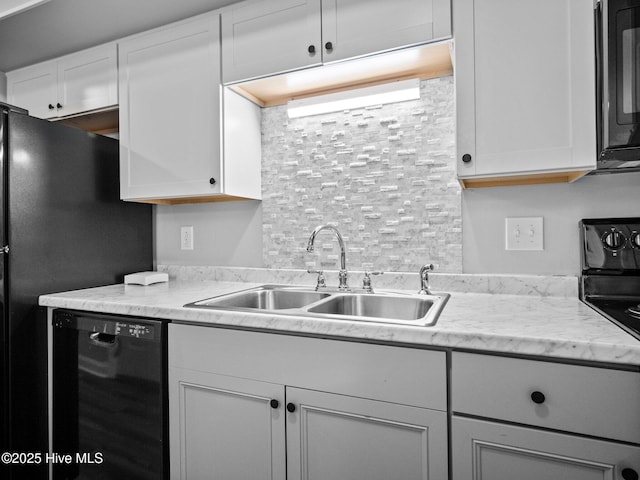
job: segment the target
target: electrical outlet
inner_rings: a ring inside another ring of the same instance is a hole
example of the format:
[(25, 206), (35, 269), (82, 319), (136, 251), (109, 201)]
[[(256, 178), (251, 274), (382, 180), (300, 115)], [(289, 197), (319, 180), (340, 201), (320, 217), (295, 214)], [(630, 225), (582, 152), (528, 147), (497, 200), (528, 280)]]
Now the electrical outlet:
[(193, 226), (182, 226), (180, 231), (181, 237), (181, 250), (194, 250), (194, 233)]
[(505, 246), (506, 250), (518, 250), (539, 251), (543, 251), (543, 217), (507, 217), (505, 221), (506, 241)]

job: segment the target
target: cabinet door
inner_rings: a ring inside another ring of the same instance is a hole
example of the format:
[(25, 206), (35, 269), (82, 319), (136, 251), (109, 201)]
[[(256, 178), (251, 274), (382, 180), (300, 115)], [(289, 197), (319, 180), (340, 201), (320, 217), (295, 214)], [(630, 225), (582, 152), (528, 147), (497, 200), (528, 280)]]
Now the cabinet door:
[(59, 116), (69, 115), (118, 105), (117, 88), (117, 49), (116, 44), (109, 44), (61, 58), (58, 62), (58, 102), (60, 106), (57, 111)]
[(585, 171), (595, 168), (596, 156), (594, 34), (593, 0), (543, 0), (535, 2), (527, 0), (500, 1), (490, 0), (456, 0), (453, 4), (453, 16), (456, 40), (455, 57), (457, 108), (457, 140), (458, 174), (461, 178), (568, 171)]
[(219, 15), (206, 15), (136, 36), (120, 43), (119, 68), (120, 106), (120, 146), (121, 198), (131, 200), (206, 196), (220, 193), (220, 106), (221, 102), (219, 24)]
[[(280, 385), (170, 367), (169, 375), (170, 433), (170, 459), (172, 479), (249, 480), (285, 480), (284, 386)], [(277, 409), (272, 404), (272, 399), (278, 402)]]
[(360, 0), (322, 0), (322, 49), (324, 63), (422, 43), (438, 38), (446, 38), (451, 36), (450, 5), (448, 1), (436, 0), (416, 0), (374, 1), (364, 2)]
[(616, 480), (624, 478), (620, 474), (626, 469), (640, 473), (640, 447), (603, 441), (582, 437), (499, 424), (473, 419), (454, 417), (452, 421), (452, 480), (512, 480), (517, 471), (517, 478), (521, 480)]
[[(443, 479), (448, 478), (447, 441), (447, 423), (446, 412), (431, 410), (295, 388), (287, 388), (287, 471), (289, 480), (316, 479), (385, 480), (392, 479), (412, 480)], [(296, 408), (290, 412), (290, 405)]]
[(28, 110), (30, 115), (40, 118), (51, 118), (56, 116), (57, 90), (57, 70), (55, 61), (51, 61), (35, 65), (7, 73), (7, 91), (8, 103)]
[(222, 19), (223, 79), (226, 83), (279, 73), (314, 65), (320, 64), (322, 59), (320, 7), (320, 0), (262, 0), (241, 5), (223, 13)]

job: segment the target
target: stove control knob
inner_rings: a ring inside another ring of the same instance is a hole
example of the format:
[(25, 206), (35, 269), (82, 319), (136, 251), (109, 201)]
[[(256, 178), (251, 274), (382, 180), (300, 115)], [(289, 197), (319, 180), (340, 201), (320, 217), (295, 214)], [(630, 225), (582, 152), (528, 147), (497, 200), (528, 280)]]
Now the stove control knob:
[(636, 231), (635, 230), (632, 234), (631, 239), (631, 243), (632, 247), (637, 248), (635, 249), (640, 249), (640, 232)]
[(606, 233), (602, 238), (602, 240), (606, 247), (612, 250), (617, 250), (623, 247), (626, 240), (625, 236), (620, 232), (616, 230), (611, 231)]

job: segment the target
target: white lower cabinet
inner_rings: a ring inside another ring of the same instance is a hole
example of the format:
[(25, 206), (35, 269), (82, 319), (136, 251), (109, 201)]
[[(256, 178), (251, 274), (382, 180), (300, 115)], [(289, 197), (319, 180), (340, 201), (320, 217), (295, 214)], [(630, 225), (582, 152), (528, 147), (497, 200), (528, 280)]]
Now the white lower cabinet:
[(451, 365), (452, 453), (452, 480), (505, 480), (515, 478), (526, 480), (637, 480), (640, 473), (640, 411), (637, 406), (640, 395), (640, 372), (480, 354), (453, 352)]
[(324, 479), (380, 479), (430, 479), (447, 478), (446, 462), (447, 455), (446, 438), (447, 434), (446, 413), (438, 411), (321, 392), (287, 387), (287, 478), (291, 480)]
[(454, 417), (452, 421), (452, 480), (511, 480), (515, 478), (522, 480), (630, 480), (639, 477), (632, 472), (640, 472), (640, 447), (559, 433), (501, 424), (482, 420)]
[(170, 463), (172, 479), (255, 480), (513, 480), (637, 480), (640, 469), (640, 372), (636, 371), (453, 351), (448, 365), (446, 352), (315, 338), (185, 325), (169, 324)]
[[(285, 479), (285, 443), (284, 386), (203, 372), (171, 368), (170, 373), (170, 395), (171, 479)], [(278, 408), (273, 408), (271, 402), (277, 402)]]
[(411, 480), (446, 479), (448, 475), (445, 353), (327, 340), (171, 324), (169, 340), (169, 374), (171, 479), (289, 479)]

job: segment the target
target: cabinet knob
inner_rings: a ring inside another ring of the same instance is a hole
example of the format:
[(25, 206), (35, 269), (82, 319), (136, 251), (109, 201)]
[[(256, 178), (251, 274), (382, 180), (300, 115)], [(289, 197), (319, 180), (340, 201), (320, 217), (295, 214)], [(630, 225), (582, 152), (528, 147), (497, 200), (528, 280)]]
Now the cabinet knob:
[(535, 391), (531, 393), (531, 398), (533, 402), (537, 404), (541, 404), (545, 402), (546, 398), (544, 394), (539, 391)]
[(271, 398), (270, 403), (271, 408), (276, 409), (279, 407), (279, 401), (276, 399), (272, 399)]
[(215, 178), (211, 177), (209, 180), (209, 183), (212, 185), (214, 185), (216, 182)]
[(471, 162), (472, 158), (470, 154), (464, 154), (462, 157), (462, 161), (465, 163), (467, 163)]
[(57, 103), (56, 106), (56, 108), (60, 109), (64, 107), (59, 103)]
[(296, 407), (295, 404), (291, 403), (288, 403), (286, 406), (287, 411), (291, 413), (292, 413), (296, 411)]
[(48, 104), (48, 108), (49, 110), (53, 110), (55, 108), (52, 104)]
[(313, 45), (309, 45), (308, 48), (308, 53), (311, 54), (315, 54), (316, 50), (315, 46)]
[(327, 42), (325, 45), (325, 49), (329, 52), (331, 52), (333, 50), (333, 46), (332, 42)]
[(639, 476), (637, 472), (633, 469), (629, 468), (625, 468), (621, 470), (621, 475), (624, 480), (638, 480)]

